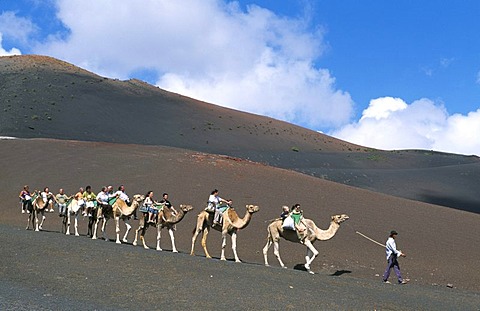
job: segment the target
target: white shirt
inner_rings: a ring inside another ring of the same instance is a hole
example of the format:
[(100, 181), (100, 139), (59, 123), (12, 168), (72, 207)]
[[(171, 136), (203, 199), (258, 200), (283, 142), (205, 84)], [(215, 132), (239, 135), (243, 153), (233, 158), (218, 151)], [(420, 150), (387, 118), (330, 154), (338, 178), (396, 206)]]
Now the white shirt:
[(220, 196), (211, 195), (210, 194), (208, 201), (209, 206), (211, 204), (213, 204), (215, 207), (222, 201), (224, 200), (219, 197)]
[(116, 193), (115, 191), (115, 195), (118, 195), (120, 199), (126, 202), (129, 202), (129, 198), (128, 195), (126, 195), (123, 191), (119, 190)]
[(398, 249), (397, 251), (395, 239), (393, 237), (389, 237), (387, 241), (386, 242), (386, 253), (387, 261), (393, 252), (398, 257), (399, 257), (401, 253)]
[(104, 192), (102, 191), (97, 194), (97, 201), (98, 201), (103, 204), (108, 204), (109, 198), (107, 194)]

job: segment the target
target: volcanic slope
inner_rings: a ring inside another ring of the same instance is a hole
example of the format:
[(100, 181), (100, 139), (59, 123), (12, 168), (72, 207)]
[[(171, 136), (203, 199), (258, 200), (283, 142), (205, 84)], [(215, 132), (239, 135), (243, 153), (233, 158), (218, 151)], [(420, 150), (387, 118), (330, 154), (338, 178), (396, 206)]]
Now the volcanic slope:
[(283, 168), (292, 169), (316, 177), (392, 195), (479, 213), (480, 209), (480, 198), (477, 193), (476, 181), (480, 179), (480, 159), (476, 157), (415, 150), (393, 151), (383, 151), (355, 145), (297, 126), (270, 118), (242, 112), (199, 101), (154, 87), (138, 80), (121, 81), (104, 78), (62, 61), (45, 56), (28, 55), (0, 57), (0, 135), (28, 138), (48, 138), (168, 146), (247, 159)]

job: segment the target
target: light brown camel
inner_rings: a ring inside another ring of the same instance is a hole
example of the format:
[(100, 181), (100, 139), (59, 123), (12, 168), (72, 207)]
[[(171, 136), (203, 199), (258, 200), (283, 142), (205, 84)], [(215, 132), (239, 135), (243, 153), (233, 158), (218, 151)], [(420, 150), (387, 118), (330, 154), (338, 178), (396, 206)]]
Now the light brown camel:
[(208, 252), (206, 243), (210, 227), (222, 233), (222, 243), (221, 260), (226, 260), (225, 253), (227, 234), (231, 235), (232, 247), (236, 262), (241, 262), (237, 254), (236, 245), (237, 231), (248, 226), (253, 214), (259, 211), (259, 207), (255, 205), (246, 205), (246, 213), (243, 219), (239, 217), (234, 208), (228, 208), (223, 214), (223, 223), (221, 227), (219, 226), (212, 227), (213, 221), (213, 213), (210, 213), (204, 210), (197, 216), (197, 224), (194, 230), (192, 240), (191, 255), (194, 255), (195, 242), (199, 233), (203, 233), (201, 244), (204, 250), (204, 252), (207, 258), (212, 258)]
[[(35, 221), (35, 231), (39, 231), (42, 230), (43, 224), (46, 218), (45, 213), (45, 211), (48, 211), (48, 206), (49, 205), (53, 204), (52, 203), (51, 199), (48, 205), (47, 206), (46, 204), (42, 196), (43, 195), (38, 194), (33, 200), (32, 204), (32, 208), (33, 208), (32, 212), (29, 216), (29, 222), (27, 228), (28, 229), (29, 229), (30, 217), (34, 217)], [(42, 218), (41, 222), (39, 223), (38, 215), (41, 214)]]
[(281, 237), (288, 241), (305, 245), (307, 248), (306, 262), (304, 266), (309, 273), (314, 274), (310, 269), (310, 266), (314, 259), (318, 255), (318, 251), (314, 248), (313, 243), (317, 240), (329, 240), (334, 236), (339, 228), (341, 223), (349, 219), (349, 216), (342, 214), (332, 216), (329, 228), (327, 230), (323, 230), (317, 227), (313, 221), (309, 219), (303, 219), (302, 221), (307, 228), (301, 238), (299, 236), (295, 230), (284, 229), (282, 226), (282, 219), (277, 219), (270, 223), (267, 229), (268, 233), (267, 242), (263, 250), (265, 265), (269, 267), (267, 252), (271, 245), (274, 244), (274, 253), (280, 263), (281, 267), (286, 268), (280, 257), (279, 250), (279, 239)]
[[(157, 226), (157, 243), (156, 250), (162, 251), (160, 245), (161, 235), (161, 231), (163, 228), (167, 228), (171, 239), (172, 248), (172, 252), (178, 253), (178, 251), (175, 244), (174, 231), (175, 224), (179, 223), (183, 219), (187, 212), (191, 211), (194, 208), (190, 205), (186, 205), (180, 204), (179, 209), (175, 215), (172, 210), (173, 209), (163, 206), (157, 215)], [(144, 215), (140, 218), (139, 222), (139, 226), (135, 233), (135, 240), (132, 242), (135, 247), (137, 244), (137, 239), (139, 231), (141, 231), (140, 236), (140, 240), (142, 241), (144, 249), (149, 249), (145, 242), (144, 238), (146, 231), (150, 225), (146, 220), (148, 217), (148, 213), (144, 213)]]
[(126, 243), (127, 241), (127, 236), (132, 226), (129, 223), (129, 218), (134, 212), (142, 203), (144, 199), (144, 196), (139, 194), (134, 194), (132, 202), (129, 207), (126, 202), (119, 198), (112, 204), (111, 208), (97, 208), (97, 219), (94, 226), (94, 230), (93, 234), (92, 239), (97, 239), (97, 230), (98, 224), (102, 219), (102, 237), (108, 241), (105, 229), (107, 223), (110, 218), (114, 218), (116, 226), (116, 243), (121, 245), (120, 237), (120, 233), (119, 222), (121, 218), (124, 221), (127, 228), (126, 232), (122, 240)]

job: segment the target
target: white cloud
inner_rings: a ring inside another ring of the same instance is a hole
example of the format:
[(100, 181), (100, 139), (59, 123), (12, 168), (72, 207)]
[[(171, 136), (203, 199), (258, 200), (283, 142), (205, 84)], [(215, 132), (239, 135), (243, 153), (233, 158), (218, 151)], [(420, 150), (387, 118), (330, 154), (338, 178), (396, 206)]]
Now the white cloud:
[(443, 105), (439, 105), (428, 99), (421, 99), (409, 104), (398, 98), (382, 97), (371, 101), (369, 107), (364, 110), (362, 117), (359, 121), (345, 126), (329, 134), (335, 137), (364, 146), (388, 150), (399, 149), (423, 149), (465, 154), (473, 154), (480, 155), (480, 109), (465, 116), (459, 114), (449, 115)]
[(3, 36), (1, 32), (0, 33), (0, 56), (6, 56), (17, 55), (21, 55), (21, 51), (19, 49), (15, 48), (13, 48), (8, 51), (4, 49), (2, 44), (3, 38)]
[(352, 114), (353, 101), (348, 93), (336, 89), (335, 80), (328, 70), (317, 68), (314, 64), (324, 50), (323, 33), (321, 29), (312, 32), (306, 20), (280, 17), (268, 10), (252, 5), (245, 11), (241, 10), (237, 3), (214, 0), (155, 1), (151, 0), (133, 1), (121, 0), (109, 1), (57, 0), (58, 17), (71, 33), (65, 40), (50, 38), (49, 42), (36, 48), (35, 52), (54, 56), (106, 76), (125, 79), (133, 72), (144, 69), (157, 72), (159, 77), (158, 85), (169, 90), (207, 101), (237, 109), (270, 116), (314, 128), (341, 125), (348, 121)]
[(7, 38), (11, 38), (20, 43), (24, 44), (28, 42), (30, 36), (37, 31), (37, 27), (27, 18), (19, 17), (13, 12), (9, 11), (5, 11), (0, 14), (0, 32)]

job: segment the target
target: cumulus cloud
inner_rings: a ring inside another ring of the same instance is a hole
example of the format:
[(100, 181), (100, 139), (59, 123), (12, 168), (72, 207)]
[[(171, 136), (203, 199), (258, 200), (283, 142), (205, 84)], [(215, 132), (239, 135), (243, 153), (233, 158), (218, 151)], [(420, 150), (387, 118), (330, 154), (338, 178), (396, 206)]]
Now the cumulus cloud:
[(473, 154), (480, 155), (480, 110), (463, 115), (457, 114), (449, 115), (444, 106), (427, 99), (421, 99), (408, 104), (399, 98), (385, 97), (372, 100), (368, 108), (364, 110), (361, 119), (357, 122), (346, 125), (330, 134), (335, 137), (364, 146), (388, 150), (399, 149), (423, 149), (465, 154)]
[(37, 46), (35, 52), (54, 56), (106, 76), (124, 79), (130, 77), (132, 73), (144, 71), (155, 72), (160, 87), (192, 97), (237, 109), (265, 115), (315, 128), (338, 126), (349, 121), (352, 114), (353, 102), (349, 94), (336, 88), (335, 79), (327, 69), (318, 68), (314, 65), (325, 49), (322, 29), (312, 30), (307, 18), (291, 18), (281, 17), (266, 9), (253, 5), (244, 10), (237, 3), (215, 0), (154, 1), (150, 0), (134, 1), (121, 0), (109, 1), (57, 0), (58, 18), (69, 30), (69, 36), (63, 39), (51, 38), (47, 43)]
[(5, 38), (10, 38), (21, 44), (26, 44), (29, 40), (31, 35), (37, 31), (37, 26), (28, 19), (23, 17), (19, 17), (13, 12), (9, 11), (5, 11), (0, 14), (0, 33), (2, 33)]
[(0, 31), (0, 56), (6, 56), (17, 55), (21, 55), (21, 51), (19, 49), (15, 48), (13, 48), (8, 51), (4, 49), (2, 43), (3, 39), (3, 35)]

